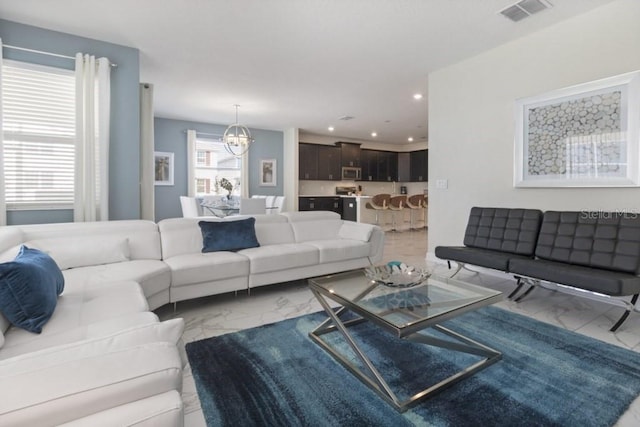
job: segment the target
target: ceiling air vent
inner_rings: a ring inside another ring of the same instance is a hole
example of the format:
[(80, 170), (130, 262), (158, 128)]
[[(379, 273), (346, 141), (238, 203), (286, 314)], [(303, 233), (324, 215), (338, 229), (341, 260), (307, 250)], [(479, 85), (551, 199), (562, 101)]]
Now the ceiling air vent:
[(523, 0), (502, 10), (500, 14), (515, 22), (517, 22), (525, 18), (541, 11), (552, 7), (552, 4), (545, 0)]
[(339, 116), (339, 120), (343, 120), (346, 121), (354, 119), (354, 117), (352, 116), (345, 115), (340, 117)]

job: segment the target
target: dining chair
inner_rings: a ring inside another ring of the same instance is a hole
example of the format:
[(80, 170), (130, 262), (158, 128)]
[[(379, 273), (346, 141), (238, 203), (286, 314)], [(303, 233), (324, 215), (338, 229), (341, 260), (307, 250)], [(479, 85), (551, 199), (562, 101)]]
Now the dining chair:
[(184, 218), (192, 218), (202, 216), (201, 214), (200, 207), (198, 201), (195, 197), (180, 196), (180, 200), (182, 212)]
[(240, 202), (239, 215), (266, 214), (266, 202), (264, 198), (241, 198)]
[(286, 197), (284, 196), (276, 196), (273, 205), (272, 209), (268, 209), (268, 213), (277, 214), (281, 213), (283, 208)]

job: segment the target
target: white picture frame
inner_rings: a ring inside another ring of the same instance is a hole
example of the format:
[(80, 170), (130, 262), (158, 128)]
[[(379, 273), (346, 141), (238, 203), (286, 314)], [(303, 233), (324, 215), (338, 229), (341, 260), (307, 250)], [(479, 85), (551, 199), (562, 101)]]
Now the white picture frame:
[(277, 185), (277, 164), (275, 159), (260, 159), (259, 174), (259, 186), (274, 187)]
[(557, 90), (537, 96), (516, 100), (514, 167), (514, 187), (640, 187), (639, 167), (640, 123), (640, 71), (637, 71)]
[(154, 154), (154, 184), (157, 186), (174, 186), (174, 153), (170, 152), (156, 152)]

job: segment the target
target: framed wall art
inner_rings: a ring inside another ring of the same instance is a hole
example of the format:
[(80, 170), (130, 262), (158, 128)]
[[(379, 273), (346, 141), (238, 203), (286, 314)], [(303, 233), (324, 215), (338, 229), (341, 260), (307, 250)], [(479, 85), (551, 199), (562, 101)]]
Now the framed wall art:
[(259, 172), (260, 176), (259, 185), (262, 186), (269, 186), (276, 187), (276, 175), (277, 177), (276, 160), (274, 159), (261, 159), (260, 162), (260, 168)]
[(168, 152), (154, 152), (154, 181), (155, 185), (164, 186), (170, 186), (174, 185), (174, 153)]
[(521, 99), (516, 102), (516, 120), (514, 186), (519, 187), (628, 187), (639, 186), (640, 72), (634, 72), (558, 90), (537, 96)]

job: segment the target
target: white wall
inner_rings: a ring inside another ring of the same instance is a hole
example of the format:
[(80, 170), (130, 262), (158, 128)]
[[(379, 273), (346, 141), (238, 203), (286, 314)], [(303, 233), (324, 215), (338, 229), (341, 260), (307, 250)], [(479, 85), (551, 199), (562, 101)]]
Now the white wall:
[[(544, 210), (619, 209), (640, 210), (640, 188), (513, 189), (514, 125), (514, 107), (516, 99), (544, 93), (548, 91), (640, 69), (640, 0), (619, 0), (584, 14), (433, 73), (429, 77), (429, 257), (437, 245), (461, 244), (469, 210), (473, 206), (490, 206), (536, 208)], [(448, 190), (435, 189), (437, 179), (448, 179)]]

